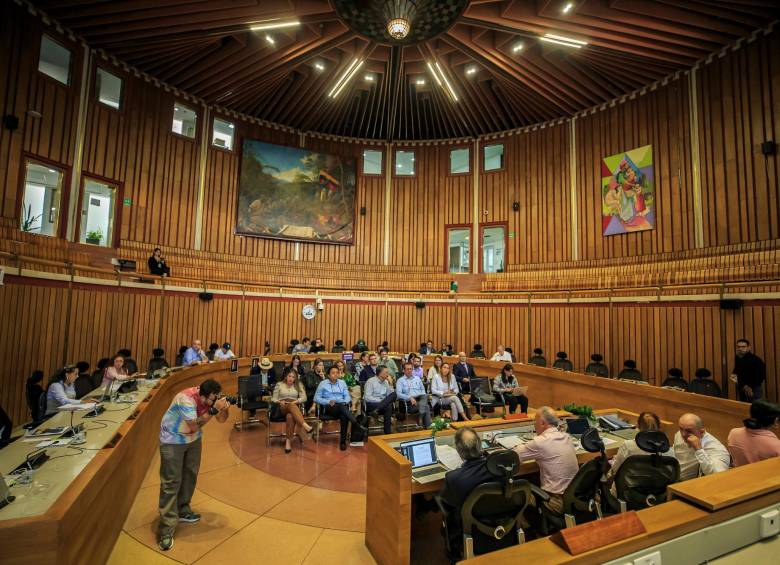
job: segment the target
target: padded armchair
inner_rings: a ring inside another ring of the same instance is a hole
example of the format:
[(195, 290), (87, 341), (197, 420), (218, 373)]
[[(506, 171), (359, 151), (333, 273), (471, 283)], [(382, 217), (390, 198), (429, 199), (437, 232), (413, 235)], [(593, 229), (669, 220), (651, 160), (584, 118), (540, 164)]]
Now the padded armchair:
[(268, 422), (255, 417), (245, 422), (244, 415), (244, 411), (268, 411), (269, 403), (262, 400), (262, 389), (259, 375), (253, 375), (245, 377), (238, 377), (238, 406), (240, 410), (239, 421), (235, 423), (235, 428), (241, 431), (245, 424), (263, 423), (267, 426)]
[(607, 469), (607, 459), (603, 442), (600, 437), (596, 428), (590, 428), (582, 434), (581, 440), (582, 448), (591, 453), (601, 453), (581, 466), (563, 494), (563, 513), (559, 514), (551, 510), (544, 505), (540, 505), (542, 517), (542, 529), (545, 536), (555, 531), (597, 519), (602, 517), (601, 507), (598, 501), (598, 495), (601, 490), (602, 478)]
[(613, 512), (624, 512), (628, 510), (640, 510), (666, 501), (668, 485), (678, 482), (680, 471), (679, 462), (673, 457), (661, 455), (669, 449), (669, 439), (662, 431), (647, 431), (638, 433), (635, 439), (637, 446), (649, 455), (633, 455), (628, 457), (618, 469), (615, 479), (616, 499), (607, 490), (605, 497), (608, 509)]

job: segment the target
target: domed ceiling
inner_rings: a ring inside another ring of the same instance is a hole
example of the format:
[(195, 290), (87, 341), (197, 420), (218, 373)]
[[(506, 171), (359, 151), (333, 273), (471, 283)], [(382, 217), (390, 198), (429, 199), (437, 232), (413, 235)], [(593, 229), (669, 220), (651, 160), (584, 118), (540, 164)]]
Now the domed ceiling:
[(635, 90), (680, 69), (690, 68), (699, 60), (780, 17), (780, 2), (773, 0), (720, 1), (700, 0), (373, 0), (153, 0), (37, 0), (34, 5), (99, 49), (206, 102), (302, 130), (389, 141), (467, 137), (516, 128), (567, 116)]

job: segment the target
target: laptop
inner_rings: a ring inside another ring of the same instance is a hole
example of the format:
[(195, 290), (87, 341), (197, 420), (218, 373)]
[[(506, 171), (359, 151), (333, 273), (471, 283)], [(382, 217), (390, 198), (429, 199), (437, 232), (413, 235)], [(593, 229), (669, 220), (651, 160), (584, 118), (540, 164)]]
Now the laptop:
[(436, 450), (435, 437), (428, 438), (405, 442), (400, 443), (399, 450), (412, 464), (412, 478), (419, 483), (428, 483), (441, 479), (447, 471), (447, 468), (439, 462)]
[(566, 420), (568, 434), (578, 439), (580, 438), (583, 433), (589, 429), (590, 424), (587, 418), (570, 418)]

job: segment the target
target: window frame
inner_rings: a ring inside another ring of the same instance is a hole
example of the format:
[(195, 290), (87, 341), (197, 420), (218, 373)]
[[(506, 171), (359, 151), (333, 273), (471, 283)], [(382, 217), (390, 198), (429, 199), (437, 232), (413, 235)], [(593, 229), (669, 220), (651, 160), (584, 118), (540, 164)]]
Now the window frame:
[[(33, 161), (37, 164), (58, 169), (63, 172), (62, 187), (62, 192), (59, 209), (58, 227), (54, 235), (40, 234), (30, 234), (37, 237), (40, 236), (53, 238), (66, 239), (70, 198), (70, 185), (71, 167), (61, 163), (27, 152), (23, 152), (20, 161), (20, 169), (17, 190), (16, 215), (16, 225), (15, 229), (20, 233), (31, 233), (21, 231), (21, 221), (23, 213), (25, 188), (27, 177), (27, 163)], [(62, 214), (62, 209), (66, 210), (64, 216)]]
[[(236, 153), (238, 142), (238, 127), (236, 122), (228, 120), (226, 117), (214, 115), (211, 118), (210, 130), (211, 134), (209, 140), (209, 148), (232, 154)], [(216, 120), (233, 125), (233, 132), (232, 146), (230, 149), (223, 147), (214, 144), (214, 128)], [(197, 123), (196, 125), (196, 131), (197, 129)]]
[[(392, 167), (393, 169), (392, 173), (394, 178), (404, 179), (415, 178), (417, 177), (417, 159), (416, 150), (413, 148), (394, 148), (393, 157)], [(399, 151), (401, 152), (412, 153), (413, 157), (413, 174), (397, 174), (397, 155)]]
[[(385, 173), (384, 165), (386, 164), (386, 151), (383, 149), (378, 149), (370, 147), (362, 147), (360, 154), (360, 175), (367, 177), (383, 177)], [(372, 151), (380, 153), (381, 159), (380, 173), (366, 173), (364, 170), (364, 155), (365, 151)]]
[[(471, 166), (473, 165), (472, 160), (472, 149), (470, 145), (452, 145), (447, 148), (448, 159), (447, 164), (447, 176), (455, 177), (466, 176), (471, 175), (472, 171)], [(453, 150), (462, 150), (464, 149), (468, 150), (468, 163), (469, 169), (467, 172), (453, 173), (452, 170), (452, 166), (451, 159)]]
[[(181, 103), (178, 99), (174, 99), (171, 105), (169, 124), (168, 128), (169, 134), (178, 138), (197, 143), (199, 137), (200, 129), (202, 126), (202, 120), (199, 114), (197, 103), (194, 107), (189, 105), (189, 103)], [(173, 130), (173, 117), (174, 119), (176, 105), (178, 105), (195, 112), (196, 116), (196, 125), (193, 137), (178, 133)]]
[[(455, 276), (471, 274), (473, 265), (473, 224), (469, 223), (462, 223), (458, 224), (445, 224), (444, 229), (444, 239), (443, 243), (444, 251), (444, 273)], [(469, 263), (467, 271), (457, 273), (449, 271), (449, 232), (453, 230), (468, 230), (469, 234)]]
[[(96, 63), (94, 69), (92, 88), (92, 98), (95, 104), (102, 108), (122, 114), (124, 113), (126, 105), (126, 94), (127, 76), (122, 73), (116, 72), (114, 68), (109, 69), (107, 66)], [(115, 108), (100, 101), (97, 80), (99, 68), (118, 78), (122, 81), (120, 96), (119, 109)]]
[[(73, 84), (79, 78), (75, 76), (77, 67), (74, 60), (77, 55), (76, 48), (72, 45), (55, 37), (51, 34), (44, 30), (40, 35), (40, 39), (38, 42), (38, 46), (35, 70), (39, 78), (49, 82), (59, 87), (66, 89), (71, 89)], [(68, 82), (64, 83), (49, 75), (40, 70), (40, 62), (42, 51), (43, 36), (48, 37), (53, 42), (59, 45), (70, 52), (68, 75)]]
[[(482, 145), (481, 149), (481, 172), (487, 174), (504, 171), (506, 168), (506, 144), (503, 140), (501, 141)], [(485, 165), (485, 149), (497, 145), (501, 145), (503, 149), (502, 152), (502, 167), (493, 169), (489, 170), (486, 170)]]
[(493, 222), (479, 223), (479, 239), (478, 243), (479, 247), (479, 274), (496, 274), (494, 273), (485, 273), (483, 262), (484, 257), (483, 252), (483, 245), (484, 231), (486, 228), (499, 227), (504, 227), (504, 252), (505, 256), (504, 265), (502, 272), (506, 272), (508, 264), (509, 245), (508, 244), (508, 221), (493, 221)]
[(119, 236), (121, 229), (122, 210), (124, 198), (124, 183), (122, 182), (85, 171), (82, 171), (79, 185), (78, 196), (78, 210), (74, 229), (75, 243), (92, 247), (96, 247), (91, 244), (81, 243), (80, 239), (83, 199), (87, 180), (91, 180), (116, 187), (116, 198), (114, 207), (113, 230), (110, 245), (104, 246), (98, 246), (107, 249), (117, 248), (119, 245)]

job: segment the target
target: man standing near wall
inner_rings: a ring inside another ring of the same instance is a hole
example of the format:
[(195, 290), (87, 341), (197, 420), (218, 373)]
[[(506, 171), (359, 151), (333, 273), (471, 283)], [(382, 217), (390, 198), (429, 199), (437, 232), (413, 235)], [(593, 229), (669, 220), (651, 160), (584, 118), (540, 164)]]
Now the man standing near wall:
[(766, 378), (766, 372), (765, 365), (762, 359), (756, 355), (752, 353), (750, 342), (746, 339), (742, 338), (736, 342), (736, 356), (734, 368), (730, 377), (732, 382), (736, 383), (738, 399), (744, 402), (751, 402), (762, 398), (763, 394), (763, 383)]

